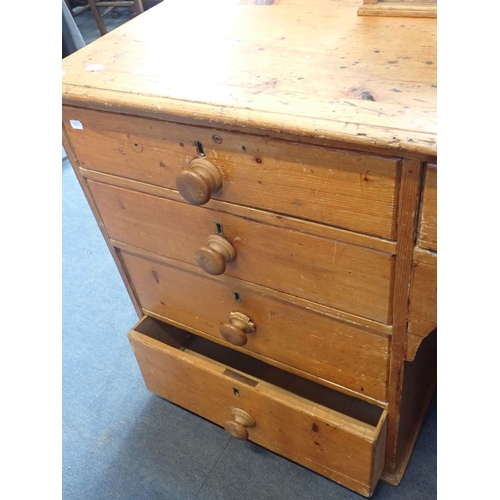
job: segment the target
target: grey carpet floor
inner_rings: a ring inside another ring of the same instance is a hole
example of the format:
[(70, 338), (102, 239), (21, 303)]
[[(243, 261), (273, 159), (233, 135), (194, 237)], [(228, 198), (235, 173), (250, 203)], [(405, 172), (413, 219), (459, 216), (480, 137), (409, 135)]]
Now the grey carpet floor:
[[(68, 161), (63, 154), (62, 167), (63, 219), (63, 454), (62, 488), (64, 500), (156, 500), (239, 500), (282, 499), (291, 500), (358, 499), (362, 497), (325, 478), (252, 443), (233, 440), (219, 427), (148, 392), (144, 384), (126, 335), (137, 318), (125, 288)], [(432, 403), (405, 476), (398, 488), (380, 482), (373, 499), (430, 500), (437, 497), (437, 397)], [(93, 17), (83, 14), (76, 19), (87, 44), (99, 36)], [(109, 20), (111, 29), (127, 19)]]

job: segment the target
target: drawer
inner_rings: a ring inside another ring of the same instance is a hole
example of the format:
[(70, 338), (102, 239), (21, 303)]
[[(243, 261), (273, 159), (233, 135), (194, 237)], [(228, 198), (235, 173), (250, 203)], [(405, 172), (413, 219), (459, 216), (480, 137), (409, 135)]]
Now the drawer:
[[(391, 323), (391, 294), (393, 270), (393, 256), (384, 253), (258, 222), (232, 215), (94, 181), (88, 180), (88, 185), (102, 217), (110, 238), (172, 258), (196, 265), (206, 259), (207, 237), (213, 236), (216, 226), (235, 251), (235, 258), (224, 265), (223, 270), (226, 275), (268, 287), (334, 308), (385, 323)], [(202, 251), (202, 258), (197, 260), (194, 255)]]
[(414, 256), (412, 285), (410, 303), (408, 331), (421, 336), (426, 336), (437, 327), (437, 255), (430, 252), (425, 252), (417, 249)]
[(246, 288), (243, 283), (228, 283), (226, 278), (205, 277), (120, 250), (120, 258), (129, 277), (144, 313), (162, 317), (184, 328), (210, 335), (224, 342), (228, 339), (229, 343), (270, 359), (342, 386), (370, 398), (385, 401), (388, 372), (389, 337), (366, 332), (326, 316), (276, 300)]
[(152, 392), (225, 428), (230, 435), (238, 439), (248, 439), (305, 466), (366, 496), (372, 495), (384, 465), (386, 426), (386, 411), (373, 405), (336, 392), (199, 337), (191, 336), (183, 331), (145, 316), (129, 333), (129, 338), (147, 387)]
[(418, 246), (432, 250), (437, 251), (437, 166), (434, 164), (427, 164), (425, 170), (425, 174), (419, 230)]
[(210, 194), (213, 198), (237, 204), (290, 215), (388, 239), (395, 239), (395, 221), (399, 159), (362, 154), (268, 138), (176, 124), (149, 119), (102, 112), (63, 107), (63, 120), (80, 165), (87, 168), (176, 190), (178, 177), (200, 153), (212, 163), (221, 175), (221, 187)]

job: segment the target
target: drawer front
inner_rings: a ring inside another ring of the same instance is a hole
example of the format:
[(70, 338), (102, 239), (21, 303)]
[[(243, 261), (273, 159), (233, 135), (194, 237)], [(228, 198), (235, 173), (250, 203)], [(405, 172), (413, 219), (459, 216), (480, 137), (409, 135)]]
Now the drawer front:
[(230, 316), (239, 317), (234, 313), (241, 313), (248, 317), (255, 330), (240, 336), (247, 342), (242, 348), (340, 385), (374, 399), (385, 401), (388, 363), (389, 337), (368, 333), (328, 317), (260, 295), (245, 288), (243, 284), (237, 288), (222, 279), (208, 278), (165, 265), (159, 262), (120, 251), (120, 256), (144, 312), (164, 317), (168, 321), (214, 336), (224, 342), (220, 329), (222, 325), (231, 325)]
[(428, 335), (437, 325), (437, 256), (427, 257), (435, 262), (422, 262), (415, 259), (414, 264), (408, 328), (409, 332), (422, 336)]
[(386, 428), (386, 413), (382, 409), (304, 380), (236, 352), (197, 337), (190, 338), (182, 331), (146, 317), (128, 335), (148, 389), (160, 396), (224, 427), (234, 437), (250, 440), (322, 474), (366, 496), (371, 495), (383, 469)]
[(225, 266), (226, 275), (268, 287), (334, 308), (385, 323), (391, 323), (391, 303), (390, 296), (393, 271), (393, 259), (391, 255), (344, 243), (256, 222), (235, 216), (89, 180), (88, 185), (111, 238), (175, 259), (196, 265), (195, 253), (206, 244), (207, 236), (214, 234), (216, 221), (222, 225), (224, 237), (233, 246), (237, 257)]
[(194, 143), (200, 143), (206, 159), (215, 165), (222, 175), (222, 187), (212, 194), (213, 198), (238, 204), (290, 215), (388, 239), (395, 239), (395, 221), (399, 160), (348, 152), (253, 136), (168, 123), (149, 119), (64, 107), (63, 121), (81, 166), (110, 174), (121, 176), (176, 190), (176, 178), (201, 151)]
[(434, 164), (426, 164), (425, 175), (420, 222), (418, 244), (420, 247), (432, 250), (437, 251), (437, 166)]

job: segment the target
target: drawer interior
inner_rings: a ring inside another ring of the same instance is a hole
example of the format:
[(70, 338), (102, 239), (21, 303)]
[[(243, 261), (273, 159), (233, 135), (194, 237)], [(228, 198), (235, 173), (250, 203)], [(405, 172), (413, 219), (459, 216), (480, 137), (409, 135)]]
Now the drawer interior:
[(257, 386), (262, 381), (285, 390), (299, 397), (374, 427), (378, 426), (383, 413), (383, 409), (366, 402), (336, 391), (273, 366), (239, 352), (199, 337), (150, 317), (145, 316), (139, 324), (134, 327), (135, 331), (169, 346), (198, 357), (203, 357), (227, 366), (223, 374), (249, 386)]

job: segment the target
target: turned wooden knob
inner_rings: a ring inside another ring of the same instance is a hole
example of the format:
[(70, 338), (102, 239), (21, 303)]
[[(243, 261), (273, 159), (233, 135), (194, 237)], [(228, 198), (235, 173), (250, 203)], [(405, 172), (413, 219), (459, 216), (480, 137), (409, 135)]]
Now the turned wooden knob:
[(249, 317), (242, 313), (238, 312), (231, 312), (229, 317), (230, 319), (230, 323), (224, 323), (220, 326), (219, 330), (223, 338), (234, 345), (239, 346), (244, 346), (247, 342), (247, 333), (255, 332), (255, 324), (251, 321)]
[(189, 203), (195, 205), (202, 205), (206, 203), (210, 200), (212, 193), (218, 190), (222, 187), (222, 176), (219, 170), (210, 161), (200, 158), (195, 158), (190, 162), (189, 166), (181, 171), (178, 175), (176, 181), (177, 189), (185, 200)]
[(230, 262), (236, 258), (236, 253), (231, 244), (224, 238), (218, 235), (210, 235), (207, 239), (207, 244), (201, 247), (196, 251), (195, 256), (196, 260), (201, 268), (208, 273), (214, 275), (219, 275), (224, 273), (226, 268), (226, 262)]
[(228, 434), (234, 438), (241, 440), (247, 440), (249, 435), (247, 428), (254, 427), (256, 423), (255, 419), (249, 413), (244, 410), (235, 407), (232, 411), (233, 416), (233, 420), (226, 421), (224, 424), (224, 427)]

